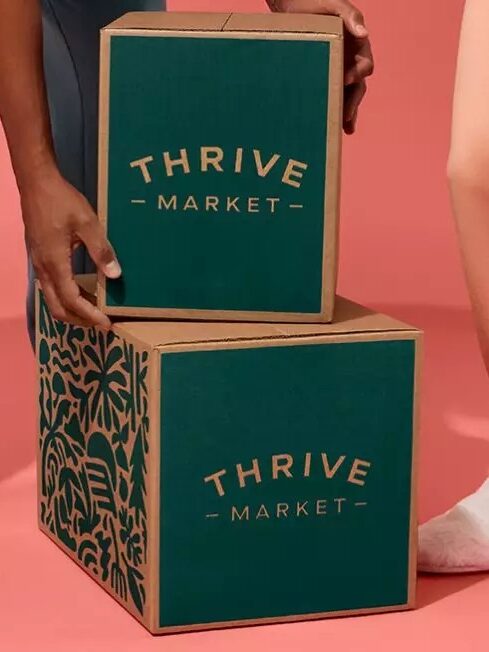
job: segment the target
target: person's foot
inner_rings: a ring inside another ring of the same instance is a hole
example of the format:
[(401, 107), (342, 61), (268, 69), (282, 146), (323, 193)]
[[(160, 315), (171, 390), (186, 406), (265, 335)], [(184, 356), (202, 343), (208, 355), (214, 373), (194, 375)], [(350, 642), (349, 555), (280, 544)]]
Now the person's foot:
[(489, 571), (489, 480), (487, 480), (478, 491), (463, 500), (450, 510), (444, 514), (434, 518), (419, 528), (419, 545), (418, 568), (421, 572), (436, 573), (456, 573)]

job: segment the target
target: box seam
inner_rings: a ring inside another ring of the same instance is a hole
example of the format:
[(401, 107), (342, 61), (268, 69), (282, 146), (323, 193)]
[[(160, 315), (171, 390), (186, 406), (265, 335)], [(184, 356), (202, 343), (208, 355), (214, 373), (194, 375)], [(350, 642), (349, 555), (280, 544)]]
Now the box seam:
[(167, 343), (154, 344), (152, 347), (159, 350), (177, 346), (188, 346), (205, 345), (213, 343), (248, 343), (268, 341), (272, 342), (288, 340), (292, 341), (319, 338), (324, 338), (340, 336), (372, 335), (397, 334), (395, 333), (412, 334), (414, 339), (423, 333), (419, 329), (407, 328), (405, 329), (364, 330), (354, 330), (327, 334), (319, 333), (310, 333), (302, 335), (289, 335), (282, 331), (276, 334), (259, 337), (260, 336), (252, 337), (219, 338), (203, 340), (188, 340), (174, 341)]

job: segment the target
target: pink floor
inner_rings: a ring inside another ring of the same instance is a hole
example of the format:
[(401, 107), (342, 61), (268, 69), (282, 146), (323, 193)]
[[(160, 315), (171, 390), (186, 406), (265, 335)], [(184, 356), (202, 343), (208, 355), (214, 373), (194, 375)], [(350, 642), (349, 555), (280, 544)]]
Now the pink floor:
[[(420, 578), (418, 590), (418, 608), (415, 612), (175, 636), (163, 639), (153, 638), (36, 529), (34, 458), (35, 431), (34, 370), (21, 320), (2, 320), (0, 324), (0, 412), (3, 417), (3, 432), (0, 445), (0, 649), (10, 652), (30, 652), (35, 650), (95, 652), (99, 650), (138, 651), (164, 649), (169, 652), (180, 650), (218, 651), (264, 649), (287, 651), (332, 649), (353, 652), (374, 649), (378, 652), (410, 649), (482, 652), (488, 650), (487, 611), (489, 600), (489, 576)], [(468, 312), (448, 309), (379, 307), (426, 329), (426, 362), (423, 393), (420, 489), (420, 514), (422, 520), (449, 506), (452, 501), (475, 488), (485, 477), (489, 469), (489, 390), (479, 358)]]

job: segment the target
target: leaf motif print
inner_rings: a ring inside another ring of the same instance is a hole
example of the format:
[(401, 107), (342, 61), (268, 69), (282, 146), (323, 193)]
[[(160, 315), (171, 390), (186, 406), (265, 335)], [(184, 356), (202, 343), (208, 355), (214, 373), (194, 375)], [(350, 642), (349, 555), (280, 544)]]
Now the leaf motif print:
[(53, 319), (41, 294), (39, 298), (38, 319), (39, 410), (40, 518), (44, 529), (102, 584), (140, 614), (144, 614), (146, 601), (147, 551), (146, 494), (149, 420), (147, 379), (149, 359), (147, 352), (138, 350), (134, 345), (123, 341), (112, 332), (63, 324)]

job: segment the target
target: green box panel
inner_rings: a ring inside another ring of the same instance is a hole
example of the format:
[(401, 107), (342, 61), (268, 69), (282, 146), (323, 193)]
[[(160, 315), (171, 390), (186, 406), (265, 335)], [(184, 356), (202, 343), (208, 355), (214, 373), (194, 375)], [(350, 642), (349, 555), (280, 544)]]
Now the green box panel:
[[(162, 358), (161, 432), (160, 609), (160, 627), (404, 605), (408, 600), (409, 529), (411, 497), (412, 444), (415, 343), (410, 340), (277, 347), (164, 354)], [(271, 456), (281, 454), (292, 455), (291, 478), (282, 472), (273, 480)], [(247, 471), (257, 459), (261, 482), (249, 475), (240, 488), (236, 465)], [(327, 479), (321, 453), (326, 453), (329, 472), (344, 455), (333, 476)], [(219, 477), (221, 484), (203, 479), (225, 468), (226, 474)], [(306, 469), (306, 453), (311, 453), (309, 473)], [(358, 473), (350, 474), (356, 458)]]
[[(111, 36), (109, 107), (108, 201), (108, 234), (123, 266), (123, 280), (106, 282), (108, 306), (186, 309), (321, 313), (321, 306), (330, 46), (328, 42), (268, 39), (151, 37)], [(201, 146), (222, 148), (221, 172), (210, 166), (206, 173), (201, 171)], [(290, 159), (306, 164), (302, 178), (292, 177), (299, 189), (282, 181)], [(182, 148), (187, 152), (188, 174), (181, 165), (174, 168), (168, 177), (163, 155), (167, 151), (172, 159), (180, 158)], [(261, 163), (264, 167), (276, 153), (279, 157), (266, 176), (259, 176), (253, 150), (258, 150)], [(142, 167), (129, 163), (152, 156), (146, 167), (150, 180), (146, 182)], [(236, 174), (236, 149), (243, 148), (241, 172)], [(219, 203), (206, 211), (206, 197), (218, 197)]]

